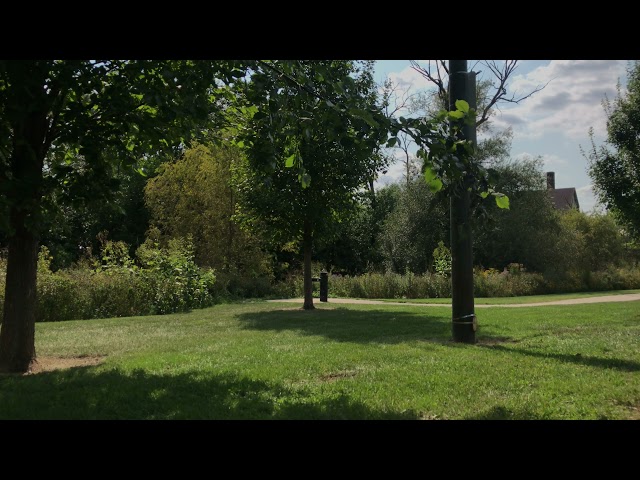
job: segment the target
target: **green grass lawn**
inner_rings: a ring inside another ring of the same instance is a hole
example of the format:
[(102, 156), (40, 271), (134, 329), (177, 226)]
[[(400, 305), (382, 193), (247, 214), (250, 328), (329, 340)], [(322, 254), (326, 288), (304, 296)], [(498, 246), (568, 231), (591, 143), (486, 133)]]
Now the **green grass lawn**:
[[(516, 304), (529, 303), (541, 303), (560, 300), (616, 295), (640, 293), (639, 289), (633, 290), (621, 290), (593, 292), (583, 292), (556, 294), (538, 295), (507, 297), (475, 297), (475, 304), (490, 305)], [(382, 301), (398, 303), (417, 303), (440, 304), (451, 304), (451, 298), (429, 298), (425, 299), (379, 299)]]
[(221, 305), (187, 314), (37, 324), (36, 345), (40, 357), (106, 355), (104, 364), (22, 376), (0, 375), (0, 419), (615, 419), (638, 418), (640, 403), (640, 302), (507, 309), (489, 308), (479, 311), (478, 345), (453, 344), (450, 340), (450, 309), (410, 306), (317, 304), (316, 311), (303, 311), (295, 304), (259, 302)]

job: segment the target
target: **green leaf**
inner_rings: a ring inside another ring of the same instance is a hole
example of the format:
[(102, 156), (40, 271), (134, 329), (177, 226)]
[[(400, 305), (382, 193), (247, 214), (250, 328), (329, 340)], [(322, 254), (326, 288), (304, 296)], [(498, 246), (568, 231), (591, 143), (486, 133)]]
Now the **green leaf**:
[(438, 178), (436, 173), (433, 169), (429, 167), (425, 167), (424, 176), (426, 182), (429, 188), (432, 193), (436, 193), (442, 189), (443, 185), (442, 181)]
[(293, 154), (285, 159), (285, 167), (289, 168), (292, 167), (293, 167), (294, 164), (295, 154)]
[(427, 183), (429, 183), (438, 177), (435, 171), (431, 168), (427, 166), (426, 168), (425, 166), (424, 176)]
[(243, 148), (244, 146), (244, 142), (242, 141), (238, 141), (236, 144), (237, 147), (239, 148)]
[(464, 100), (457, 100), (455, 103), (456, 109), (465, 113), (469, 112), (469, 103)]
[(359, 118), (366, 122), (369, 126), (373, 128), (378, 128), (378, 123), (374, 119), (372, 115), (369, 111), (362, 109), (356, 108), (352, 108), (348, 110), (350, 114)]
[(450, 118), (459, 119), (463, 118), (464, 114), (463, 112), (456, 110), (457, 111), (452, 111), (448, 112), (448, 115)]
[(304, 173), (301, 178), (301, 184), (303, 189), (308, 187), (310, 185), (311, 181), (311, 177), (308, 173)]
[(502, 209), (509, 209), (510, 205), (509, 204), (509, 199), (506, 195), (502, 194), (499, 194), (495, 196), (497, 206)]
[(490, 192), (481, 192), (480, 194), (481, 198), (486, 199), (488, 197), (489, 193)]
[(430, 182), (428, 182), (428, 186), (429, 188), (432, 193), (436, 193), (442, 189), (443, 185), (442, 181), (441, 180), (436, 178)]
[(394, 147), (396, 144), (398, 139), (395, 137), (391, 137), (387, 142), (387, 147)]

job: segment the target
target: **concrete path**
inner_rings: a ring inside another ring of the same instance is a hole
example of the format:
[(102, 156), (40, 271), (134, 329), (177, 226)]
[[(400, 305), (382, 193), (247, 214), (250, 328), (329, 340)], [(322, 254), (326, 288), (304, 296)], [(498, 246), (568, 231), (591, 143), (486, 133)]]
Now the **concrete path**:
[[(640, 292), (633, 294), (609, 295), (551, 301), (545, 302), (514, 304), (501, 304), (491, 305), (475, 304), (475, 308), (494, 308), (492, 307), (505, 308), (532, 307), (537, 306), (564, 305), (586, 304), (597, 303), (635, 301), (640, 300)], [(390, 302), (377, 300), (361, 299), (335, 298), (329, 298), (328, 304), (359, 304), (382, 305), (400, 305), (431, 307), (451, 307), (451, 304), (434, 304), (401, 302)], [(298, 303), (302, 304), (304, 300), (300, 298), (293, 299), (267, 300), (270, 302), (277, 302)], [(318, 299), (314, 297), (314, 303), (319, 303)]]

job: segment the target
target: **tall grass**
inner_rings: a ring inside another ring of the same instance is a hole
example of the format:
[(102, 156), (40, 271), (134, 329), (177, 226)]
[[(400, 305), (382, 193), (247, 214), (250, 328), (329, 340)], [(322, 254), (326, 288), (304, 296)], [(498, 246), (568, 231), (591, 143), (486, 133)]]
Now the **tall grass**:
[[(584, 274), (568, 273), (563, 275), (547, 276), (538, 273), (520, 272), (500, 272), (493, 270), (477, 270), (474, 274), (474, 294), (478, 297), (506, 297), (562, 293), (635, 289), (640, 288), (640, 268), (612, 268), (605, 271)], [(451, 298), (451, 282), (450, 278), (435, 274), (427, 273), (420, 275), (409, 273), (402, 275), (388, 272), (383, 274), (379, 273), (370, 273), (358, 276), (347, 276), (329, 275), (329, 296), (359, 298), (405, 298), (409, 299), (428, 298)], [(290, 278), (280, 288), (283, 297), (302, 296), (302, 278)]]

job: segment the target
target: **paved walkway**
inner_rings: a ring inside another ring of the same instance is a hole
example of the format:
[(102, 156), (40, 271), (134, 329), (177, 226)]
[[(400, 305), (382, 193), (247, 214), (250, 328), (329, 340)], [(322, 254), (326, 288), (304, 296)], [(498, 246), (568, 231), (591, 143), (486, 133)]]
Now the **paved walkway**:
[[(569, 305), (598, 303), (635, 301), (640, 300), (640, 292), (633, 294), (608, 295), (543, 302), (515, 304), (499, 304), (493, 305), (475, 304), (475, 308), (487, 308), (491, 307), (510, 308), (556, 305)], [(451, 307), (451, 304), (435, 304), (402, 302), (390, 302), (377, 300), (361, 299), (337, 298), (329, 298), (327, 304), (360, 304), (383, 305), (402, 305), (432, 307)], [(269, 300), (271, 302), (304, 303), (302, 298), (295, 298), (293, 299)], [(313, 302), (320, 302), (316, 297)]]

